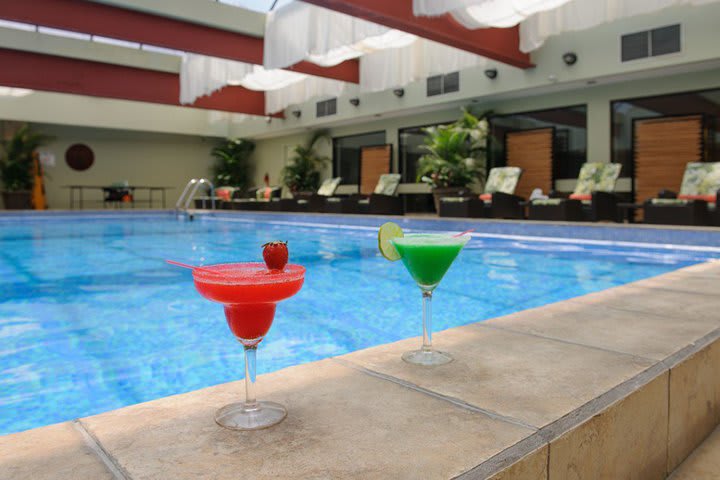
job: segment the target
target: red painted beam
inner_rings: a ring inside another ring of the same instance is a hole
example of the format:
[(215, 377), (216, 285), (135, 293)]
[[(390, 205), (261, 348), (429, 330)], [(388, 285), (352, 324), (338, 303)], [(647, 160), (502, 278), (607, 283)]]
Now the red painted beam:
[[(259, 65), (263, 64), (263, 39), (235, 32), (156, 15), (83, 0), (0, 0), (0, 18), (15, 21), (130, 41)], [(338, 65), (330, 67), (320, 67), (309, 62), (301, 62), (289, 68), (293, 71), (355, 83), (359, 83), (359, 64), (357, 60), (349, 60)]]
[(529, 55), (519, 50), (519, 27), (507, 28), (491, 28), (471, 30), (464, 27), (456, 21), (448, 14), (436, 17), (417, 17), (413, 15), (412, 0), (303, 0), (313, 4), (400, 30), (504, 63), (521, 68), (533, 67)]
[[(70, 58), (0, 48), (0, 85), (11, 87), (138, 101), (179, 106), (179, 78), (177, 74)], [(263, 92), (249, 90), (239, 86), (228, 86), (208, 96), (203, 97), (187, 107), (217, 110), (255, 115), (265, 115), (265, 98)]]

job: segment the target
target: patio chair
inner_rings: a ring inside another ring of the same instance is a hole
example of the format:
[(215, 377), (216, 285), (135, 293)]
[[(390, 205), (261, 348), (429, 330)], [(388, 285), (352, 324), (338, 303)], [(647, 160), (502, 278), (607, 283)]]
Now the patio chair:
[(324, 213), (350, 213), (354, 214), (358, 213), (382, 215), (403, 215), (404, 211), (402, 200), (397, 193), (401, 179), (401, 174), (381, 174), (373, 191), (369, 196), (357, 195), (352, 195), (348, 197), (330, 197), (326, 199)]
[[(224, 186), (214, 189), (215, 196), (216, 208), (221, 209), (230, 209), (231, 205), (230, 203), (233, 196), (239, 189), (235, 187)], [(209, 196), (199, 196), (194, 198), (194, 204), (196, 209), (210, 209), (212, 206), (212, 198)]]
[(660, 191), (657, 198), (647, 200), (643, 206), (645, 223), (656, 224), (685, 225), (697, 226), (708, 225), (720, 225), (718, 221), (718, 197), (720, 189), (720, 162), (692, 162), (687, 164), (679, 193), (666, 190)]
[(574, 192), (567, 198), (533, 199), (529, 204), (529, 220), (580, 221), (617, 221), (617, 198), (614, 191), (621, 169), (621, 165), (616, 163), (596, 162), (588, 162), (582, 166)]
[(439, 217), (485, 217), (519, 219), (524, 218), (523, 198), (514, 194), (516, 188), (522, 173), (522, 169), (518, 167), (497, 167), (490, 170), (483, 194), (476, 197), (444, 197), (440, 199)]
[(112, 182), (109, 187), (103, 187), (103, 206), (106, 207), (108, 203), (112, 205), (116, 208), (125, 203), (133, 203), (133, 196), (127, 181), (123, 181), (121, 182)]
[(234, 197), (230, 202), (230, 209), (237, 210), (245, 210), (254, 211), (269, 210), (272, 200), (280, 197), (282, 186), (268, 186), (255, 188), (248, 190), (243, 196), (239, 190), (236, 190)]
[(276, 200), (270, 210), (301, 212), (320, 212), (324, 211), (326, 199), (333, 196), (342, 179), (341, 177), (335, 177), (324, 180), (316, 192), (309, 195), (300, 195), (296, 194), (294, 199), (282, 199)]

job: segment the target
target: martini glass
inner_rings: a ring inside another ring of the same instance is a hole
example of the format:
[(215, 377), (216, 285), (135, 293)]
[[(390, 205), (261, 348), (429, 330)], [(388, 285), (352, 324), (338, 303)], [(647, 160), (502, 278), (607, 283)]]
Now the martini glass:
[(425, 366), (432, 366), (445, 364), (451, 362), (453, 358), (450, 354), (432, 349), (432, 313), (431, 304), (433, 292), (460, 252), (468, 241), (470, 237), (466, 235), (460, 236), (451, 236), (443, 234), (409, 234), (403, 237), (393, 238), (391, 241), (401, 258), (404, 265), (422, 292), (423, 314), (423, 344), (421, 349), (404, 353), (401, 358), (408, 363)]
[(287, 415), (286, 409), (278, 403), (257, 400), (254, 391), (256, 376), (256, 355), (257, 347), (269, 330), (274, 318), (277, 302), (292, 297), (301, 289), (304, 280), (305, 268), (298, 265), (286, 265), (283, 270), (270, 270), (262, 263), (233, 263), (199, 267), (193, 270), (194, 285), (201, 295), (212, 301), (224, 304), (225, 315), (231, 331), (243, 346), (245, 354), (245, 371), (246, 401), (229, 404), (218, 410), (214, 419), (220, 426), (234, 430), (255, 430), (269, 427), (282, 421)]

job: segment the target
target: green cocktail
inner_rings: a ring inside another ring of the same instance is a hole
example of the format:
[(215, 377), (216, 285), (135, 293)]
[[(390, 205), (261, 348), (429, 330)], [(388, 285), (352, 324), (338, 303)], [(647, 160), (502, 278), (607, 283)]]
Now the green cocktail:
[(391, 241), (400, 255), (402, 261), (410, 274), (421, 289), (426, 290), (433, 290), (439, 283), (468, 240), (468, 236), (456, 237), (451, 237), (447, 235), (433, 234), (412, 234), (407, 236), (396, 238)]
[(404, 353), (402, 359), (409, 363), (426, 366), (440, 365), (451, 362), (453, 358), (448, 353), (432, 350), (431, 303), (433, 291), (438, 285), (458, 255), (470, 238), (468, 235), (452, 236), (445, 234), (410, 234), (402, 237), (402, 231), (397, 227), (400, 233), (389, 240), (408, 271), (422, 292), (423, 306), (423, 344), (421, 349)]

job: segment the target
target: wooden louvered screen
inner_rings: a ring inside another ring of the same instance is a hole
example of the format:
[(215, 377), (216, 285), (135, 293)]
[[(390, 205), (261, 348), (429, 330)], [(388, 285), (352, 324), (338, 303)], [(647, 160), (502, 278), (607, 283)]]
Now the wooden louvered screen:
[(678, 192), (687, 163), (702, 161), (703, 153), (702, 145), (703, 131), (702, 115), (689, 115), (691, 116), (657, 118), (634, 121), (633, 134), (635, 174), (635, 201), (641, 203), (656, 196), (663, 188)]
[(541, 188), (546, 195), (553, 188), (552, 180), (554, 128), (543, 128), (530, 130), (511, 132), (507, 133), (505, 138), (506, 156), (506, 165), (520, 167), (523, 171), (515, 193), (524, 198), (528, 198), (535, 188)]
[(382, 174), (390, 173), (391, 165), (392, 145), (380, 145), (382, 146), (362, 147), (361, 151), (360, 168), (360, 183), (359, 188), (360, 194), (367, 195), (373, 193), (379, 179)]

